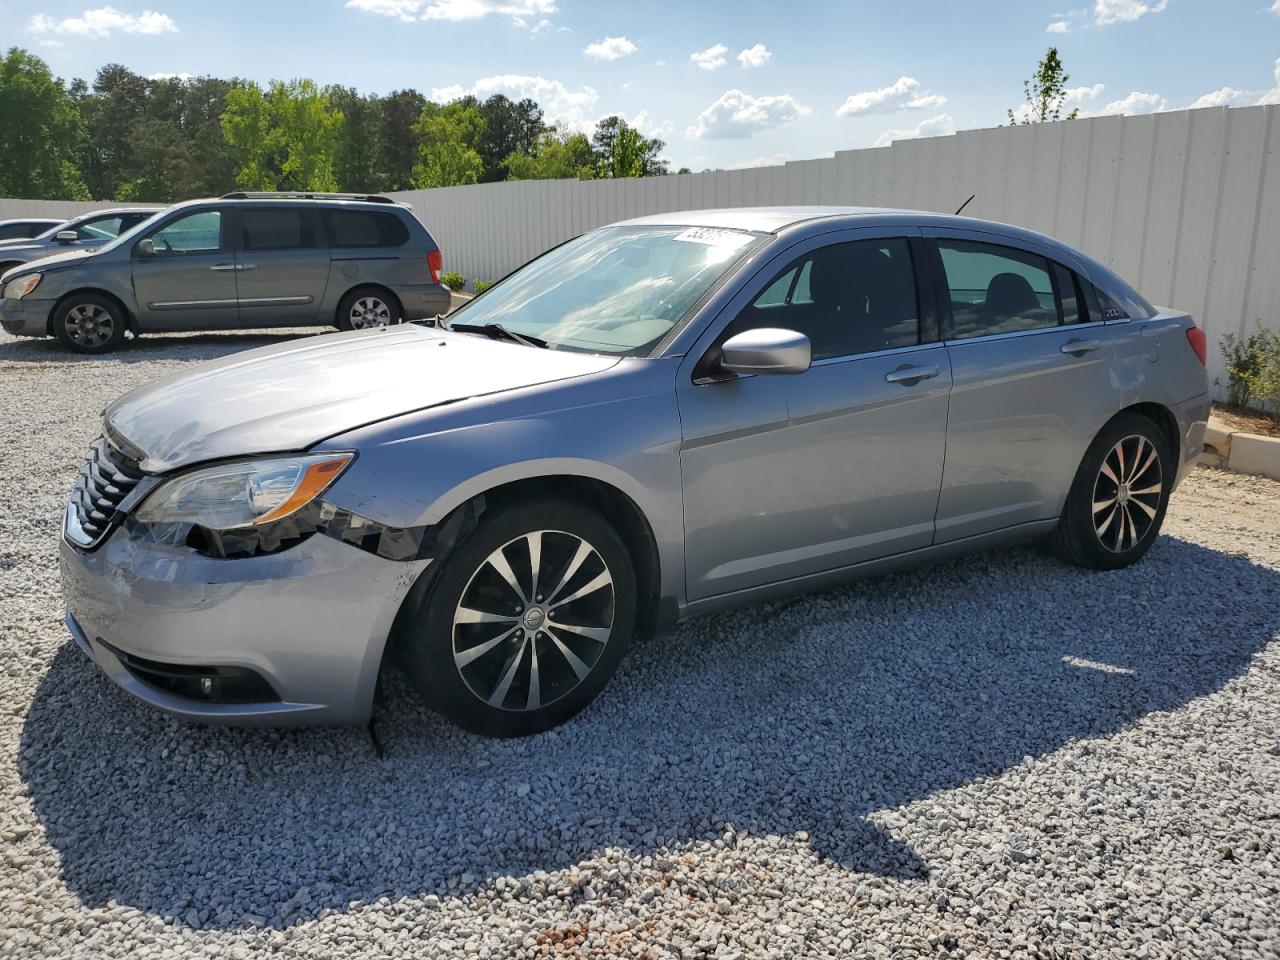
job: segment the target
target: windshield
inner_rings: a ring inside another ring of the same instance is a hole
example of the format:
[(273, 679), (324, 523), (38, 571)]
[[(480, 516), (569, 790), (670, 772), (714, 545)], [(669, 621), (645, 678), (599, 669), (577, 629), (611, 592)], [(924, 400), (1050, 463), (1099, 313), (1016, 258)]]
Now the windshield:
[(758, 233), (705, 227), (655, 226), (605, 228), (577, 238), (533, 261), (450, 317), (450, 325), (471, 326), (498, 324), (518, 334), (539, 338), (553, 348), (622, 355), (643, 355), (653, 348), (709, 289), (763, 237)]

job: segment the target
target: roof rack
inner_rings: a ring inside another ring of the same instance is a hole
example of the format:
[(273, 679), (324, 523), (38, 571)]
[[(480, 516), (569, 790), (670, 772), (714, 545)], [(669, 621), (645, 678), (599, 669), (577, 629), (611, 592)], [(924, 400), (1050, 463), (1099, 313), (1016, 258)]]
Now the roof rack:
[(255, 199), (297, 199), (320, 200), (341, 200), (391, 204), (396, 204), (394, 200), (386, 196), (348, 193), (302, 192), (288, 191), (263, 191), (257, 192), (241, 191), (224, 194), (220, 199), (234, 200)]

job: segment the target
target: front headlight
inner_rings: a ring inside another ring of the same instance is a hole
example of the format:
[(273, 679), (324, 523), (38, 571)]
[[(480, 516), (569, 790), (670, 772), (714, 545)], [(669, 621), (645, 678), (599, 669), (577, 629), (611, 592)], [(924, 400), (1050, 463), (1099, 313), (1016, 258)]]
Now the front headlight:
[(14, 279), (5, 284), (0, 294), (3, 298), (16, 300), (21, 299), (32, 292), (38, 285), (42, 278), (42, 273), (32, 273)]
[(265, 525), (289, 516), (310, 503), (334, 482), (355, 458), (351, 453), (328, 454), (224, 464), (179, 476), (162, 485), (143, 502), (134, 517), (140, 522), (149, 524), (179, 523), (196, 525), (217, 531)]

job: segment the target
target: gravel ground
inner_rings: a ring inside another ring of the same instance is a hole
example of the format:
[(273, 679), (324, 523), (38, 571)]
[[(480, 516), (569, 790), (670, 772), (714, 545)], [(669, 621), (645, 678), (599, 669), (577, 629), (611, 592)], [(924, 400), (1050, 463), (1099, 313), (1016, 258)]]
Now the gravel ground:
[(1106, 576), (1070, 569), (1034, 550), (1003, 551), (694, 622), (635, 650), (600, 702), (562, 730), (515, 742), (485, 741), (445, 725), (395, 679), (382, 727), (388, 754), (379, 760), (364, 730), (236, 731), (187, 726), (133, 703), (68, 644), (61, 619), (54, 550), (63, 498), (105, 403), (124, 389), (197, 361), (279, 338), (229, 335), (144, 339), (110, 360), (77, 360), (42, 342), (0, 341), (0, 588), (0, 957), (530, 957), (584, 955), (632, 957), (1280, 956), (1280, 484), (1200, 468), (1174, 499), (1164, 534), (1141, 565)]

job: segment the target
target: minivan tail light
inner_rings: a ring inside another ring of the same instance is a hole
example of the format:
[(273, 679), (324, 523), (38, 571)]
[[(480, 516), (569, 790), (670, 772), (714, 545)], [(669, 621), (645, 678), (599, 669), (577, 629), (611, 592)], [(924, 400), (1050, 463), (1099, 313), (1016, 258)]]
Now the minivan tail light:
[(437, 249), (429, 253), (427, 259), (432, 282), (438, 284), (441, 282), (443, 263), (441, 250)]
[(1200, 362), (1202, 366), (1207, 366), (1207, 344), (1205, 332), (1201, 329), (1194, 325), (1186, 330), (1186, 335), (1190, 345)]

